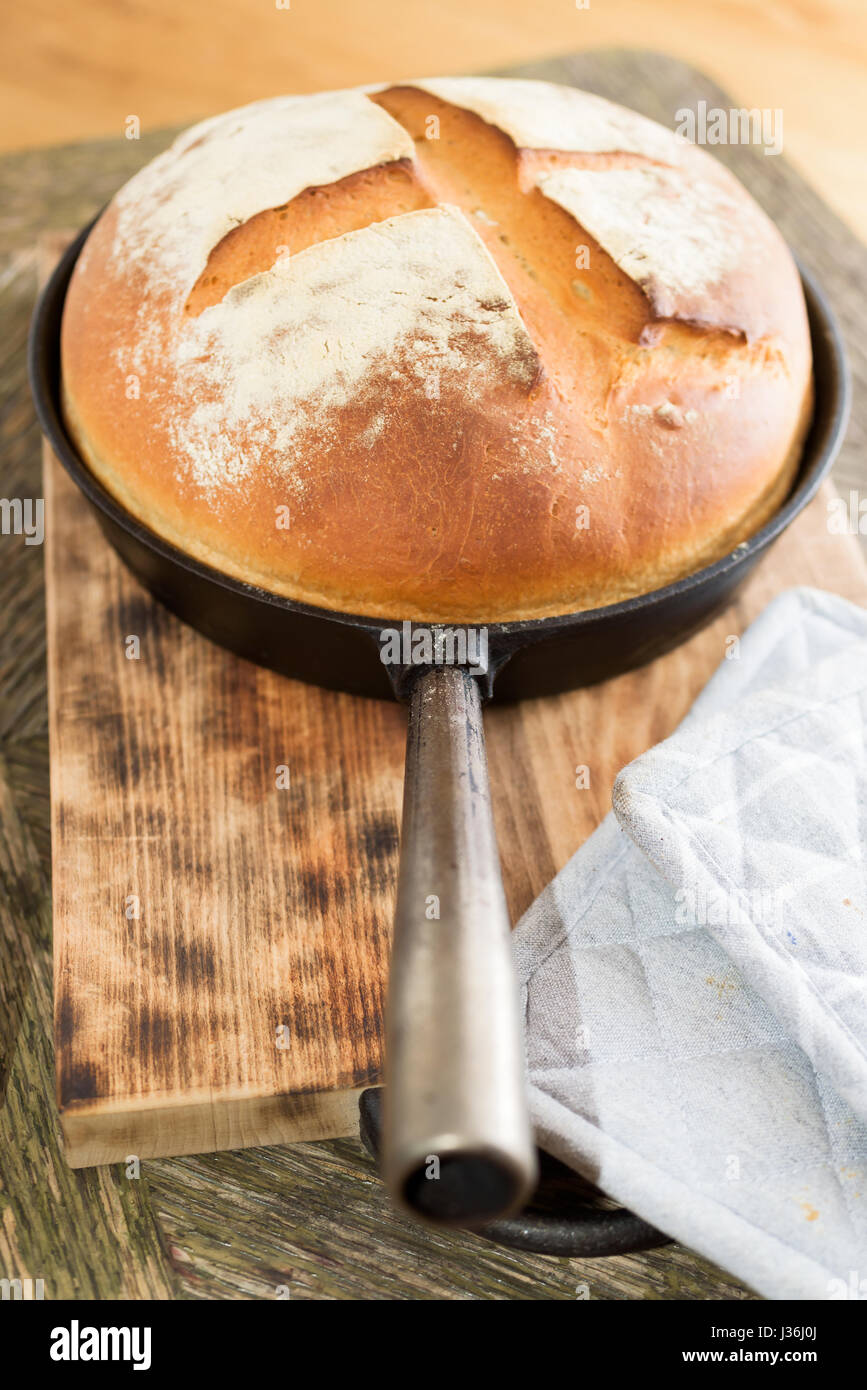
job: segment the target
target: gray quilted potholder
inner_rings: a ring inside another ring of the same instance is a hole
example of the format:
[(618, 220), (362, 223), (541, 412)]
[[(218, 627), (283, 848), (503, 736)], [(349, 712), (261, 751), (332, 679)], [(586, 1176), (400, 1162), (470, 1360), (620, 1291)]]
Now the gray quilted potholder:
[(540, 1143), (663, 1230), (719, 1263), (772, 1299), (867, 1297), (867, 899), (862, 844), (867, 798), (867, 613), (835, 596), (802, 588), (777, 598), (732, 650), (675, 735), (625, 768), (614, 788), (614, 810), (522, 918), (514, 942), (525, 999), (532, 1109)]

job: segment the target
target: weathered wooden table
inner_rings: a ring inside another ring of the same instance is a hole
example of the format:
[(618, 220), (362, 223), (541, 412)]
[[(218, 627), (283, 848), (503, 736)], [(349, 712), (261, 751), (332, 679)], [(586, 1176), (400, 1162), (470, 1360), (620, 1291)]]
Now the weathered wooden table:
[[(412, 1225), (391, 1211), (370, 1161), (356, 1140), (147, 1162), (136, 1177), (120, 1166), (72, 1171), (63, 1158), (55, 1109), (51, 1025), (51, 917), (42, 553), (18, 536), (0, 537), (0, 1198), (0, 1276), (43, 1279), (46, 1298), (274, 1298), (282, 1286), (296, 1299), (573, 1299), (584, 1285), (596, 1299), (751, 1298), (750, 1292), (698, 1256), (678, 1247), (608, 1260), (573, 1261), (515, 1254), (468, 1235), (434, 1233)], [(39, 497), (40, 442), (26, 383), (24, 346), (36, 287), (36, 239), (43, 231), (82, 225), (134, 170), (168, 142), (165, 130), (135, 142), (102, 142), (8, 157), (0, 161), (0, 316), (0, 436), (3, 446), (2, 496)], [(862, 452), (867, 422), (863, 399), (867, 357), (859, 316), (867, 299), (867, 252), (782, 160), (742, 146), (716, 150), (753, 190), (804, 259), (817, 270), (847, 329), (856, 385), (856, 412), (835, 480), (843, 492), (864, 484)], [(672, 125), (680, 106), (731, 104), (706, 78), (658, 54), (611, 52), (534, 65), (520, 74), (575, 82)]]

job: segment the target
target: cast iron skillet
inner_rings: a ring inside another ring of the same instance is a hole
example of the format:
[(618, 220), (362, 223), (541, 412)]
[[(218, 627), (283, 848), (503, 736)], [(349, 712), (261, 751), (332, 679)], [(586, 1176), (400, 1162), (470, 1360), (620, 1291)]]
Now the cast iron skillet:
[[(849, 388), (841, 335), (824, 296), (802, 268), (814, 357), (816, 407), (793, 493), (768, 524), (720, 561), (657, 591), (595, 610), (536, 620), (488, 624), (483, 630), (402, 625), (297, 603), (214, 571), (156, 536), (123, 509), (87, 469), (65, 427), (60, 406), (60, 327), (66, 288), (89, 226), (67, 250), (40, 298), (30, 335), (30, 376), (40, 422), (55, 453), (94, 508), (103, 531), (128, 568), (162, 603), (206, 636), (236, 653), (288, 676), (354, 694), (407, 700), (410, 706), (400, 866), (387, 1021), (386, 1101), (382, 1140), (385, 1176), (397, 1201), (428, 1220), (477, 1227), (527, 1248), (550, 1249), (550, 1226), (538, 1228), (535, 1248), (532, 1213), (509, 1220), (533, 1189), (537, 1168), (525, 1092), (523, 1042), (511, 962), (508, 920), (491, 814), (481, 710), (483, 698), (513, 699), (546, 695), (597, 682), (649, 661), (691, 635), (725, 606), (767, 548), (811, 499), (838, 452), (848, 414)], [(619, 1232), (602, 1233), (596, 1212), (559, 1238), (558, 1253), (604, 1253), (603, 1248), (643, 1248), (661, 1236), (630, 1213), (617, 1213)], [(377, 1116), (368, 1101), (364, 1127), (369, 1142), (378, 1137)], [(476, 655), (480, 637), (488, 641), (485, 661)], [(460, 647), (469, 638), (469, 659)]]

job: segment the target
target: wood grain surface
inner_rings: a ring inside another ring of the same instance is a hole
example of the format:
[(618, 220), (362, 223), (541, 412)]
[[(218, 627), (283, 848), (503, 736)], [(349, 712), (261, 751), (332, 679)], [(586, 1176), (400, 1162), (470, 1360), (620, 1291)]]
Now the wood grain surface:
[[(572, 1299), (586, 1283), (592, 1298), (744, 1298), (750, 1293), (707, 1262), (678, 1247), (608, 1260), (576, 1261), (528, 1256), (498, 1249), (476, 1236), (430, 1233), (392, 1213), (357, 1139), (211, 1154), (73, 1171), (63, 1159), (52, 1092), (47, 730), (40, 554), (18, 537), (3, 537), (0, 576), (4, 636), (0, 650), (0, 881), (3, 887), (0, 947), (0, 1275), (46, 1279), (46, 1296), (225, 1298), (272, 1298), (281, 1284), (301, 1299)], [(743, 611), (650, 670), (594, 692), (606, 719), (570, 709), (570, 698), (491, 711), (489, 730), (497, 819), (504, 854), (512, 912), (518, 913), (607, 806), (607, 785), (601, 769), (633, 755), (636, 693), (653, 711), (644, 735), (653, 740), (670, 728), (719, 658), (723, 636), (743, 620)], [(120, 141), (0, 160), (0, 308), (4, 322), (0, 410), (5, 496), (39, 496), (39, 442), (24, 379), (24, 346), (35, 281), (35, 238), (38, 231), (82, 223), (164, 138), (133, 148)], [(837, 475), (838, 487), (863, 487), (865, 344), (860, 322), (867, 286), (864, 250), (785, 163), (737, 148), (723, 152), (827, 287), (847, 329), (856, 388), (856, 413)], [(527, 73), (580, 82), (664, 120), (673, 103), (727, 100), (707, 79), (657, 55), (621, 54), (568, 60)], [(828, 535), (819, 505), (787, 569), (796, 582), (823, 581), (863, 599), (863, 580), (848, 539)], [(794, 529), (754, 581), (753, 602), (766, 602)], [(588, 792), (573, 789), (576, 762), (589, 763), (595, 774)], [(531, 815), (531, 805), (559, 801), (565, 816)]]
[(55, 1027), (59, 1102), (70, 1163), (80, 1164), (343, 1135), (357, 1131), (357, 1092), (380, 1075), (382, 1013), (401, 791), (403, 711), (391, 703), (356, 699), (278, 678), (213, 646), (148, 598), (107, 546), (86, 503), (62, 470), (45, 454), (46, 575), (55, 949)]

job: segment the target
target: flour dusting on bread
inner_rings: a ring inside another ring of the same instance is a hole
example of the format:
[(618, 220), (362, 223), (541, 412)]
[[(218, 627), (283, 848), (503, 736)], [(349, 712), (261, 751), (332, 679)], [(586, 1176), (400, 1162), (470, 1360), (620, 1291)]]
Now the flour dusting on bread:
[(425, 79), (410, 84), (458, 107), (470, 110), (508, 134), (519, 149), (591, 153), (631, 153), (668, 164), (679, 164), (689, 146), (682, 138), (637, 113), (576, 88), (546, 84), (543, 96), (538, 82), (532, 80), (460, 77)]
[(347, 175), (414, 155), (413, 142), (398, 122), (356, 90), (305, 97), (285, 97), (257, 103), (195, 126), (130, 181), (115, 199), (119, 214), (113, 254), (123, 263), (156, 261), (162, 277), (171, 280), (182, 300), (188, 295), (214, 247), (231, 230), (261, 212), (284, 204), (309, 187), (331, 184)]
[[(270, 270), (233, 287), (221, 302), (183, 321), (175, 347), (189, 409), (175, 424), (175, 442), (198, 482), (208, 482), (225, 466), (231, 438), (248, 422), (254, 426), (259, 447), (276, 447), (290, 465), (294, 440), (348, 405), (362, 388), (367, 377), (390, 362), (403, 363), (408, 382), (423, 385), (440, 376), (457, 378), (468, 402), (495, 388), (498, 377), (530, 391), (541, 370), (540, 361), (506, 282), (472, 226), (458, 209), (442, 207), (393, 218), (278, 260)], [(233, 458), (232, 477), (240, 476), (245, 466)], [(210, 397), (219, 392), (219, 409), (215, 411)]]
[(658, 316), (692, 318), (707, 322), (719, 321), (718, 307), (713, 300), (714, 291), (743, 258), (745, 233), (749, 232), (731, 195), (716, 183), (685, 179), (681, 173), (652, 168), (594, 170), (568, 169), (542, 174), (538, 182), (543, 193), (571, 213), (625, 273), (645, 290)]

